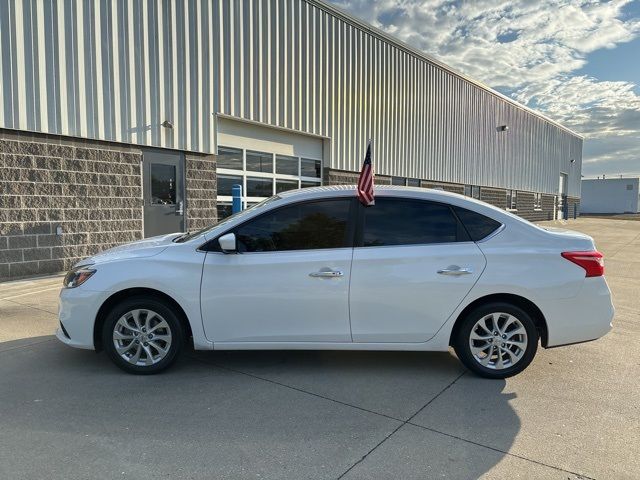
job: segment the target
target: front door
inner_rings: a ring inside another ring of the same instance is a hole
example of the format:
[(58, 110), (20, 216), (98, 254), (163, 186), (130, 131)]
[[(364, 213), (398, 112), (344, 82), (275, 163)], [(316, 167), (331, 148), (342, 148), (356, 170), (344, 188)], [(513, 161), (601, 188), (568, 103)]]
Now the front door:
[(482, 273), (486, 262), (484, 256), (476, 244), (468, 239), (467, 234), (449, 206), (428, 201), (381, 197), (376, 199), (376, 205), (364, 209), (364, 221), (362, 237), (353, 254), (350, 303), (353, 342), (425, 342), (433, 337), (469, 292)]
[(355, 199), (349, 198), (304, 202), (278, 208), (264, 213), (231, 230), (236, 236), (238, 253), (207, 252), (201, 281), (201, 307), (206, 336), (217, 345), (232, 342), (351, 342), (349, 322), (349, 286), (351, 271), (353, 232), (351, 219)]
[(164, 234), (184, 231), (184, 209), (183, 158), (182, 154), (170, 151), (152, 150), (145, 150), (143, 154), (144, 209), (144, 237), (150, 237)]

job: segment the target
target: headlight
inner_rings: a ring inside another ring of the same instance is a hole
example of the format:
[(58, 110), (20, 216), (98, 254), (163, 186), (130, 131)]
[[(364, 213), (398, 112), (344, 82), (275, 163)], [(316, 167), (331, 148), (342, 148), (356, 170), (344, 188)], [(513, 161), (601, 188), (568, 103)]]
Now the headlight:
[(91, 269), (84, 267), (79, 267), (81, 268), (70, 270), (66, 275), (63, 281), (64, 288), (73, 288), (77, 287), (81, 285), (89, 279), (96, 271), (95, 269)]

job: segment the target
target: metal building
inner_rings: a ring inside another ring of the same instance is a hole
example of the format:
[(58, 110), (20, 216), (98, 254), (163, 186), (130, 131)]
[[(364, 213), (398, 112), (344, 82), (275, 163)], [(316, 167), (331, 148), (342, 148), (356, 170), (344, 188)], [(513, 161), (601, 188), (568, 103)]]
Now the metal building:
[(640, 213), (640, 177), (621, 177), (619, 178), (586, 179), (582, 180), (582, 195), (580, 209), (582, 213), (608, 214), (619, 213)]
[(195, 0), (181, 1), (73, 0), (0, 0), (0, 152), (3, 170), (0, 212), (0, 278), (63, 270), (76, 258), (113, 244), (164, 232), (201, 227), (229, 213), (231, 184), (243, 183), (247, 205), (283, 190), (320, 184), (354, 183), (369, 138), (373, 139), (376, 182), (439, 187), (481, 198), (533, 220), (550, 219), (576, 210), (580, 195), (582, 138), (576, 133), (469, 78), (320, 0)]

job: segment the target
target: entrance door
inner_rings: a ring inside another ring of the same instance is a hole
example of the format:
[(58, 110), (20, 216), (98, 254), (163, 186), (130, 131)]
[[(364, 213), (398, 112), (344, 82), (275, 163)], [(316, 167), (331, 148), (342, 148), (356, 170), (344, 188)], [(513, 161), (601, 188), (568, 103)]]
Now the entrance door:
[(144, 207), (144, 233), (146, 237), (184, 231), (184, 208), (183, 157), (180, 153), (156, 150), (145, 150), (143, 155)]

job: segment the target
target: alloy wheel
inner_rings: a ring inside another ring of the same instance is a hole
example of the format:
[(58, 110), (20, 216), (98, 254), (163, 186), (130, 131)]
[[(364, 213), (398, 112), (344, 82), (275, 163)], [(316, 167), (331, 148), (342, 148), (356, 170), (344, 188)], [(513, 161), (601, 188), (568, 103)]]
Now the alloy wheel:
[(148, 366), (156, 364), (162, 360), (169, 352), (172, 340), (171, 330), (166, 320), (156, 312), (146, 309), (134, 309), (121, 316), (115, 324), (113, 332), (113, 343), (118, 354), (123, 359), (130, 364), (138, 366)]
[(474, 325), (469, 336), (469, 346), (474, 359), (484, 367), (495, 370), (501, 370), (512, 367), (520, 361), (524, 355), (528, 344), (527, 332), (521, 321), (513, 315), (501, 311), (482, 316)]

